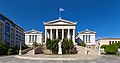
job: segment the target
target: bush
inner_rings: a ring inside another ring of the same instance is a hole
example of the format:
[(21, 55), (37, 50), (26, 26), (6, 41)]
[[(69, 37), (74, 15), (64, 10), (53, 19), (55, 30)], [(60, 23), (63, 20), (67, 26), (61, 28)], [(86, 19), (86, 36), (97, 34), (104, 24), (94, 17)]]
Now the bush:
[(6, 55), (7, 53), (7, 49), (8, 47), (4, 44), (0, 44), (0, 55)]
[(82, 42), (77, 45), (82, 46), (85, 47), (86, 46), (85, 42)]
[(63, 54), (70, 54), (72, 52), (72, 48), (74, 48), (74, 45), (72, 40), (71, 39), (69, 40), (66, 38), (64, 38), (62, 44), (62, 48)]
[(9, 48), (7, 53), (8, 55), (12, 55), (13, 53), (13, 52), (12, 48)]
[(118, 52), (118, 47), (114, 44), (112, 44), (105, 47), (105, 52), (108, 54), (116, 54), (114, 53)]
[(104, 48), (108, 45), (103, 45), (99, 48), (104, 49), (106, 49)]
[(34, 46), (32, 47), (37, 47), (38, 45), (39, 44), (35, 41), (35, 43), (34, 41), (32, 45)]
[(29, 48), (26, 44), (23, 46), (22, 45), (22, 50)]
[(115, 45), (119, 48), (120, 48), (120, 43), (116, 43)]

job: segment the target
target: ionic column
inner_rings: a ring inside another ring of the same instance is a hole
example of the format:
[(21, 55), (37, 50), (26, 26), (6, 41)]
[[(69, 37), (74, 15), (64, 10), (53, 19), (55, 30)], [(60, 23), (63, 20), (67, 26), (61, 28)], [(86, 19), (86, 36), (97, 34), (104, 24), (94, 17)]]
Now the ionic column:
[(45, 29), (45, 43), (46, 45), (47, 35), (47, 29)]
[(34, 36), (34, 42), (35, 40), (35, 34)]
[(67, 34), (68, 37), (68, 41), (70, 38), (70, 29), (68, 29), (68, 36)]
[(64, 29), (62, 29), (62, 40), (64, 37)]
[(50, 37), (52, 41), (52, 36), (53, 38), (52, 33), (52, 29), (50, 29)]
[(56, 39), (58, 39), (58, 29), (56, 29)]
[(73, 29), (73, 34), (72, 39), (75, 46), (75, 29)]

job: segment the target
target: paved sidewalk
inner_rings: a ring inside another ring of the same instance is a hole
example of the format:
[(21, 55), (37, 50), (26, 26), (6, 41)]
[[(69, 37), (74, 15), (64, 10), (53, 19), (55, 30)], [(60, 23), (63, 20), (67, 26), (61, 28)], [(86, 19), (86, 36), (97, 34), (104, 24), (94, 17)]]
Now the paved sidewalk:
[(46, 55), (40, 54), (38, 55), (24, 55), (20, 56), (18, 55), (14, 57), (22, 59), (37, 60), (90, 60), (100, 57), (97, 55), (81, 55), (83, 56), (79, 55)]
[[(54, 60), (48, 59), (50, 60), (46, 59), (48, 60), (43, 59), (45, 60), (38, 60), (28, 59), (24, 59), (16, 58), (16, 56), (0, 56), (0, 63), (120, 63), (120, 56), (112, 56), (114, 55), (108, 56), (89, 56), (91, 55), (87, 56), (73, 55), (34, 55), (36, 56), (30, 55), (32, 56), (26, 56), (29, 57), (33, 56), (33, 58), (53, 58), (51, 59), (59, 58), (63, 58), (68, 60), (60, 60), (62, 59), (58, 60)], [(78, 60), (73, 60), (69, 59), (71, 60), (67, 59), (68, 58), (76, 59)], [(22, 55), (22, 57), (27, 57), (24, 55)], [(91, 59), (86, 59), (88, 58), (93, 58)]]

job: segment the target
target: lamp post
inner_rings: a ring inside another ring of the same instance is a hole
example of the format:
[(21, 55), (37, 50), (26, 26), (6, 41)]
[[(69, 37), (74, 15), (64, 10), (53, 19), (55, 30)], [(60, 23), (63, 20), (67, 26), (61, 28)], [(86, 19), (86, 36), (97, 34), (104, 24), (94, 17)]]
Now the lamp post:
[(22, 55), (22, 50), (21, 43), (20, 41), (20, 46), (19, 55)]

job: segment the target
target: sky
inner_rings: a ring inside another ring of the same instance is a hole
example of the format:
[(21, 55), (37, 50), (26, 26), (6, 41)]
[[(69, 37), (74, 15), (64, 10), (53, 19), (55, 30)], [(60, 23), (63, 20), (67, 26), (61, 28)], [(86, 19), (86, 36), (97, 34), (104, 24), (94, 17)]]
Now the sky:
[(66, 11), (62, 12), (62, 19), (63, 19), (75, 22), (77, 21), (76, 30), (76, 34), (81, 31), (88, 29), (96, 32), (96, 38), (119, 38), (120, 36), (120, 0), (0, 0), (0, 13), (1, 13), (12, 20), (17, 24), (21, 26), (21, 27), (25, 29), (25, 31), (30, 31), (28, 30), (34, 29), (43, 32), (44, 35), (44, 27), (43, 22), (46, 22), (58, 19), (59, 17), (59, 8), (64, 8), (65, 10)]

